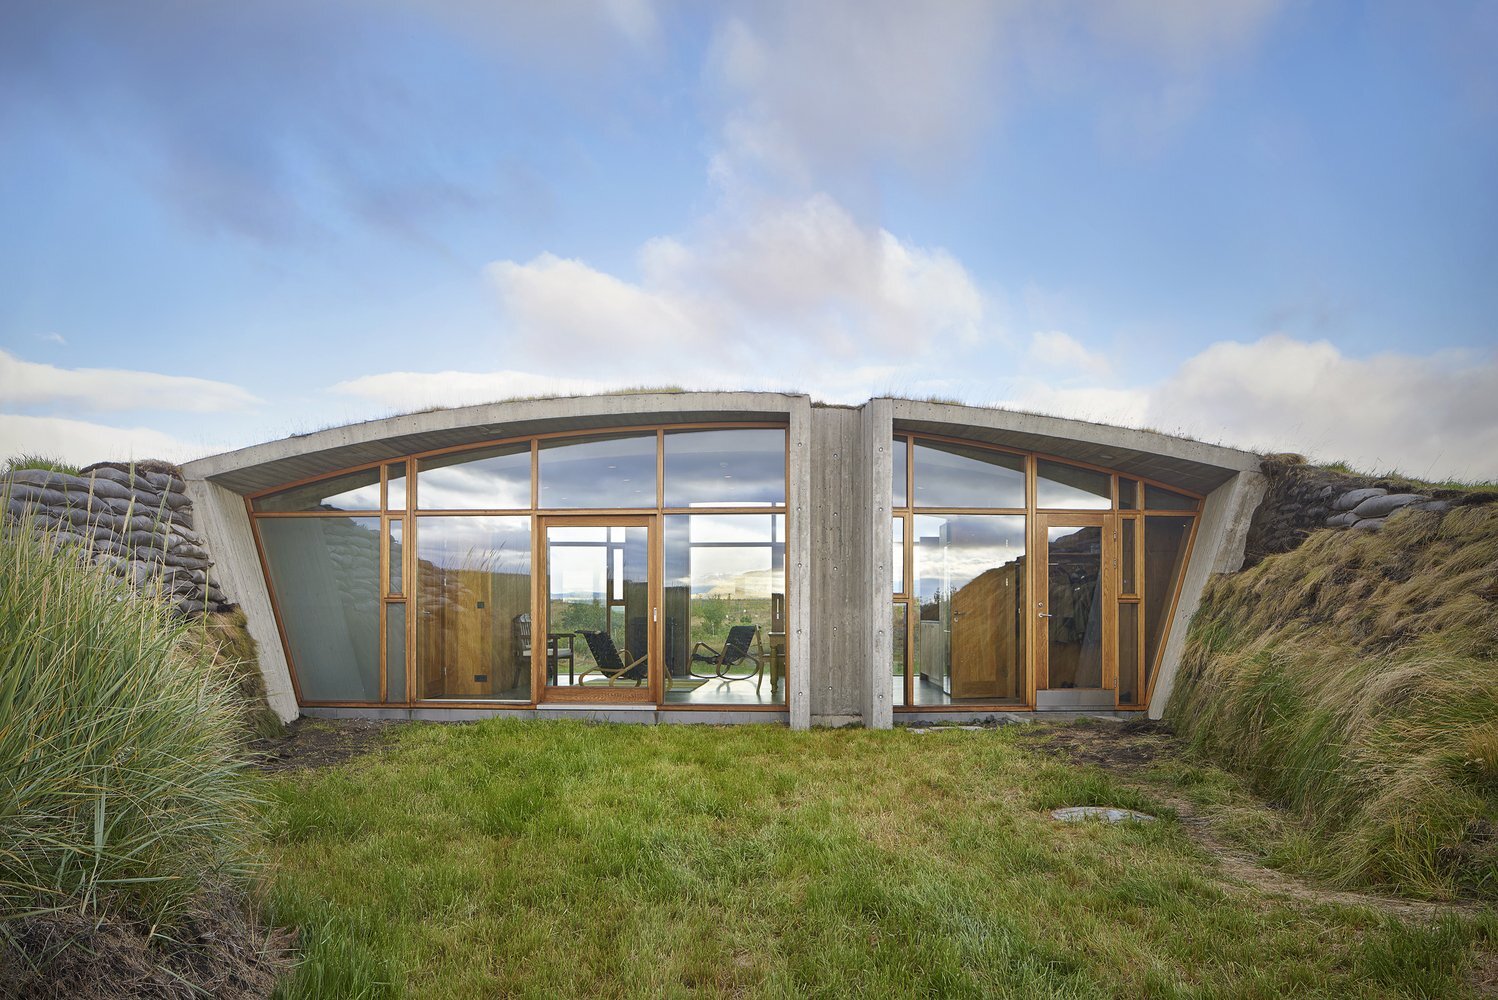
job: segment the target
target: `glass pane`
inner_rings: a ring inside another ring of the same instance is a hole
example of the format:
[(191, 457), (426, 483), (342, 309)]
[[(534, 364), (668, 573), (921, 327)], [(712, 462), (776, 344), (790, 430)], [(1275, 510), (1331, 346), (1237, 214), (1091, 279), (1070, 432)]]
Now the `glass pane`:
[(530, 473), (530, 443), (522, 442), (497, 447), (452, 453), (419, 460), (417, 477), (417, 500), (420, 510), (528, 509), (531, 505)]
[(1179, 585), (1193, 518), (1178, 516), (1152, 516), (1146, 518), (1144, 535), (1145, 639), (1145, 684), (1149, 682), (1168, 623), (1169, 610)]
[(892, 457), (892, 503), (895, 508), (902, 508), (908, 506), (907, 488), (908, 446), (906, 438), (897, 438), (893, 440)]
[(1140, 483), (1135, 479), (1124, 477), (1119, 477), (1119, 509), (1124, 510), (1139, 510), (1139, 491)]
[(905, 591), (904, 570), (904, 530), (905, 518), (896, 516), (892, 521), (892, 573), (893, 593), (902, 595)]
[(1135, 603), (1120, 603), (1118, 607), (1118, 704), (1123, 705), (1135, 705), (1142, 690), (1139, 663), (1139, 605)]
[(893, 688), (893, 705), (902, 707), (905, 703), (906, 647), (907, 639), (907, 605), (903, 603), (894, 603), (893, 608), (891, 637)]
[(1172, 510), (1195, 511), (1198, 506), (1198, 501), (1191, 497), (1155, 486), (1145, 484), (1145, 510)]
[(539, 457), (540, 506), (544, 508), (635, 508), (656, 506), (656, 434), (649, 433), (564, 439), (541, 442)]
[(406, 701), (406, 666), (405, 651), (406, 605), (402, 603), (386, 604), (386, 702), (398, 703)]
[(920, 607), (913, 641), (915, 704), (933, 704), (1022, 702), (1024, 693), (1025, 645), (1023, 622), (1025, 579), (1025, 517), (1014, 515), (917, 515), (914, 519), (914, 584)]
[(404, 510), (406, 503), (406, 466), (404, 462), (387, 464), (386, 469), (386, 509), (398, 512)]
[(1046, 509), (1110, 509), (1112, 505), (1111, 496), (1111, 478), (1109, 474), (1041, 459), (1037, 464), (1037, 506)]
[[(724, 429), (718, 430), (667, 432), (664, 436), (665, 507), (720, 506), (769, 506), (785, 504), (786, 432), (780, 429)], [(627, 506), (641, 506), (632, 500)]]
[(379, 518), (315, 517), (256, 519), (273, 590), (296, 672), (301, 698), (307, 701), (380, 702), (379, 651), (379, 550), (381, 535)]
[(389, 523), (390, 532), (388, 562), (388, 579), (387, 592), (388, 596), (402, 596), (403, 576), (403, 519), (391, 519)]
[(914, 448), (915, 473), (914, 480), (916, 506), (924, 507), (967, 507), (1022, 508), (1026, 506), (1023, 457), (956, 444), (919, 441)]
[(1137, 520), (1133, 518), (1120, 519), (1120, 591), (1122, 595), (1133, 596), (1137, 594), (1137, 565), (1136, 532)]
[(469, 699), (530, 700), (531, 545), (529, 516), (447, 516), (418, 518), (416, 525), (416, 648), (419, 697), (430, 699)]
[(643, 689), (649, 682), (650, 613), (649, 570), (649, 529), (643, 526), (581, 527), (554, 526), (547, 529), (548, 652), (548, 685)]
[(254, 500), (252, 504), (254, 510), (264, 512), (296, 512), (365, 510), (376, 511), (380, 509), (380, 470), (376, 467), (302, 485)]
[(1048, 527), (1046, 603), (1048, 685), (1050, 689), (1101, 688), (1103, 683), (1102, 527)]
[(666, 704), (764, 705), (785, 703), (786, 632), (784, 515), (733, 515), (672, 515), (665, 517), (664, 560), (664, 657), (667, 675)]

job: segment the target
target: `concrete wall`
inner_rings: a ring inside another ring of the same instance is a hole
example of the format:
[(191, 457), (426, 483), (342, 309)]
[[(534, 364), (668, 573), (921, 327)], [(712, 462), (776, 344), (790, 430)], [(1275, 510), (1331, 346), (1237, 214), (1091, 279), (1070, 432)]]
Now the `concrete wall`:
[(285, 723), (295, 719), (299, 713), (297, 701), (279, 632), (270, 602), (268, 589), (254, 542), (243, 497), (210, 483), (188, 477), (185, 490), (191, 500), (199, 532), (205, 537), (210, 555), (216, 566), (221, 586), (245, 613), (248, 631), (256, 643), (269, 706)]
[(868, 543), (870, 518), (860, 410), (819, 406), (813, 410), (811, 443), (811, 612), (814, 628), (811, 638), (811, 722), (834, 725), (863, 719), (864, 673), (870, 650), (867, 607)]

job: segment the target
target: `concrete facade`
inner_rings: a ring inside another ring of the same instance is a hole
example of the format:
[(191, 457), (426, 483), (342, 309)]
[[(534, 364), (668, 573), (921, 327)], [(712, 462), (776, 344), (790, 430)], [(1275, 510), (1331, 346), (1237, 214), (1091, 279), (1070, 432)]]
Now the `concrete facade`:
[[(299, 712), (243, 497), (278, 485), (417, 452), (531, 434), (662, 424), (774, 420), (788, 426), (787, 533), (787, 711), (778, 712), (640, 710), (637, 706), (593, 706), (585, 717), (640, 722), (781, 721), (795, 728), (856, 723), (879, 728), (927, 717), (894, 712), (891, 682), (892, 438), (903, 431), (956, 437), (1088, 463), (1207, 495), (1148, 713), (1157, 718), (1168, 698), (1189, 620), (1209, 575), (1241, 566), (1246, 528), (1264, 488), (1256, 455), (1155, 433), (989, 408), (882, 398), (854, 407), (814, 405), (808, 397), (794, 394), (730, 392), (722, 393), (653, 393), (520, 401), (421, 413), (329, 429), (203, 459), (184, 466), (189, 492), (226, 592), (242, 606), (257, 643), (273, 708), (286, 720)], [(541, 717), (578, 716), (580, 708), (543, 705), (535, 709), (445, 709), (429, 705), (409, 708), (306, 709), (317, 714), (347, 713), (418, 718)], [(993, 710), (941, 714), (942, 721), (993, 717)]]

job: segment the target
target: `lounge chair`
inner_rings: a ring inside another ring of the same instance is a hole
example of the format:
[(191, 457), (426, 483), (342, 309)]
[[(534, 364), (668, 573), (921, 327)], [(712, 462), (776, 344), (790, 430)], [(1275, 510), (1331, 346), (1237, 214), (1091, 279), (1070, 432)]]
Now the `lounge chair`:
[(595, 630), (579, 630), (576, 634), (582, 636), (592, 654), (595, 664), (577, 675), (576, 683), (581, 686), (590, 673), (598, 672), (607, 678), (608, 687), (613, 687), (618, 680), (634, 680), (637, 687), (648, 679), (648, 653), (635, 657), (626, 649), (621, 653), (609, 633)]
[[(692, 649), (691, 663), (707, 663), (715, 668), (712, 674), (701, 674), (691, 670), (692, 676), (704, 679), (718, 679), (727, 682), (755, 678), (757, 692), (762, 682), (764, 667), (762, 656), (750, 648), (752, 642), (757, 646), (758, 625), (739, 625), (731, 627), (721, 651), (704, 642), (698, 641)], [(729, 669), (746, 661), (752, 661), (756, 668), (755, 673), (742, 676), (728, 676)]]

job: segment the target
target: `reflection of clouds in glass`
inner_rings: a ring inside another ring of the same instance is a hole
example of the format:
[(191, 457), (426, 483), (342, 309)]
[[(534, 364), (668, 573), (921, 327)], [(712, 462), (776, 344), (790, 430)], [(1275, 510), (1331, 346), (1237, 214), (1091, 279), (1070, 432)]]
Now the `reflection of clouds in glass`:
[(756, 543), (785, 542), (785, 519), (783, 515), (692, 515), (689, 520), (689, 540), (695, 544), (714, 543)]
[(915, 449), (915, 504), (922, 506), (975, 507), (1025, 507), (1024, 459), (1020, 456), (937, 442), (917, 442)]
[(718, 596), (740, 598), (768, 598), (770, 593), (784, 593), (784, 515), (672, 515), (665, 518), (665, 586), (689, 588), (694, 596)]
[(542, 507), (560, 508), (597, 507), (654, 507), (656, 503), (656, 442), (653, 434), (597, 439), (542, 442), (539, 455), (539, 502)]
[(302, 485), (254, 501), (254, 506), (257, 511), (278, 512), (296, 512), (322, 510), (380, 510), (379, 467)]
[(934, 598), (938, 593), (952, 593), (989, 570), (1016, 562), (1025, 555), (1025, 517), (1016, 515), (916, 515), (914, 529), (915, 535), (914, 558), (919, 597), (924, 601)]
[(416, 519), (418, 560), (446, 569), (480, 570), (493, 573), (530, 573), (530, 519), (526, 517), (491, 517), (455, 516), (451, 517), (420, 517)]
[(785, 431), (776, 429), (726, 429), (706, 431), (668, 432), (665, 436), (665, 506), (672, 507), (741, 504), (779, 504), (785, 501)]
[(602, 548), (580, 548), (552, 547), (549, 551), (547, 569), (550, 594), (553, 599), (561, 598), (576, 599), (580, 597), (590, 598), (594, 603), (602, 603), (607, 585), (606, 550)]
[(421, 460), (418, 478), (417, 500), (421, 509), (431, 510), (452, 509), (523, 509), (531, 506), (529, 444), (504, 446), (500, 449), (484, 449)]
[(1111, 478), (1108, 474), (1045, 460), (1038, 462), (1037, 505), (1042, 508), (1055, 509), (1109, 509), (1111, 505)]

